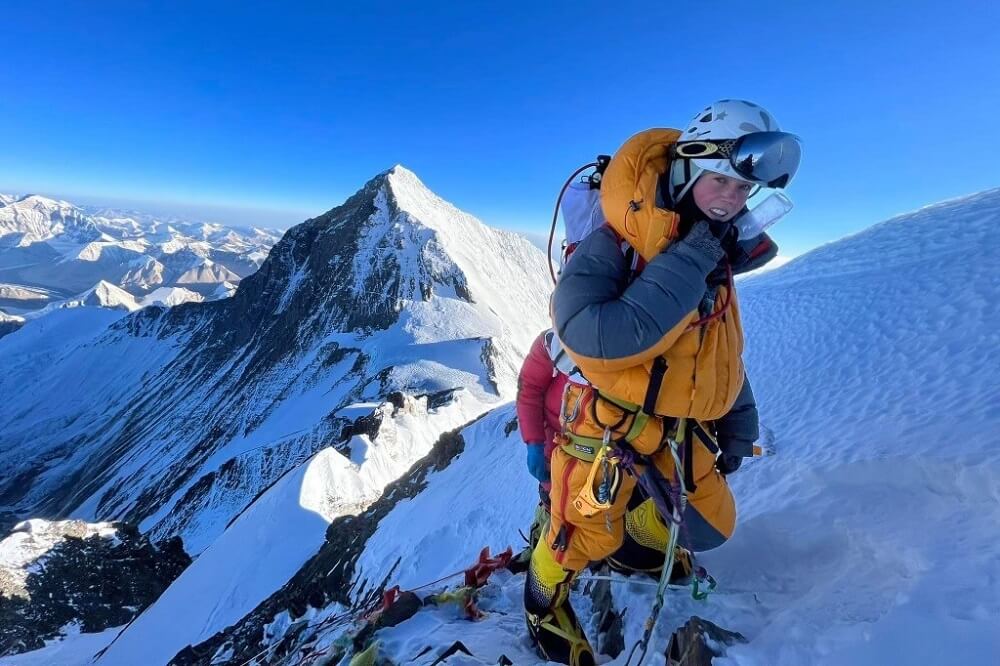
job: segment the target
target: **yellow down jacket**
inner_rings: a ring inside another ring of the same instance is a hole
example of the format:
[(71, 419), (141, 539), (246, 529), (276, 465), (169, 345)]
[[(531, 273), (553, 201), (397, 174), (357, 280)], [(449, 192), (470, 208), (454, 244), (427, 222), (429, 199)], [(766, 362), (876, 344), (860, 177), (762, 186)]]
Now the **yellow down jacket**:
[[(712, 421), (728, 413), (744, 384), (743, 337), (738, 301), (731, 280), (715, 289), (713, 303), (704, 304), (707, 276), (718, 266), (720, 257), (684, 240), (677, 240), (679, 215), (657, 205), (657, 181), (669, 166), (669, 148), (681, 133), (667, 129), (652, 129), (631, 137), (613, 157), (602, 179), (601, 205), (608, 224), (582, 240), (564, 270), (553, 294), (552, 311), (556, 331), (565, 350), (586, 378), (604, 395), (640, 406), (648, 401), (651, 378), (666, 364), (652, 414)], [(633, 280), (623, 248), (623, 240), (643, 258), (645, 265)], [(716, 317), (702, 324), (710, 310)]]

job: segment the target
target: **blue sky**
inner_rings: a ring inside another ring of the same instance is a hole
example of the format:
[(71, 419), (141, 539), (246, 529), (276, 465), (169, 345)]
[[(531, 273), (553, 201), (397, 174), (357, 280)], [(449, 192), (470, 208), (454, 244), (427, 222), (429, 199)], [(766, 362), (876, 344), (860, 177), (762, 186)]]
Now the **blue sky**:
[(1000, 185), (1000, 42), (995, 33), (1000, 13), (985, 2), (915, 2), (738, 3), (714, 2), (221, 3), (111, 2), (22, 3), (4, 8), (5, 44), (0, 57), (0, 191), (56, 194), (87, 202), (141, 201), (285, 227), (337, 205), (375, 173), (402, 162), (437, 193), (492, 225), (545, 234), (558, 188), (575, 167), (614, 150), (632, 133), (653, 126), (681, 127), (711, 100), (730, 97), (751, 99), (769, 108), (786, 129), (804, 137), (803, 166), (790, 191), (798, 207), (774, 232), (790, 255), (926, 204)]

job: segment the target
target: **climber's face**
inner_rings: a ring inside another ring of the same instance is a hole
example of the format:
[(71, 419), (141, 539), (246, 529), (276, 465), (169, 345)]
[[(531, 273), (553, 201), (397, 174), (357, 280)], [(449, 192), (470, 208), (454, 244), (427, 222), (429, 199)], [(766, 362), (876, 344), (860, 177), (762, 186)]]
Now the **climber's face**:
[(752, 183), (713, 172), (705, 171), (699, 176), (692, 189), (692, 195), (697, 206), (703, 213), (711, 219), (721, 221), (729, 221), (742, 210), (746, 203), (747, 199), (754, 187)]

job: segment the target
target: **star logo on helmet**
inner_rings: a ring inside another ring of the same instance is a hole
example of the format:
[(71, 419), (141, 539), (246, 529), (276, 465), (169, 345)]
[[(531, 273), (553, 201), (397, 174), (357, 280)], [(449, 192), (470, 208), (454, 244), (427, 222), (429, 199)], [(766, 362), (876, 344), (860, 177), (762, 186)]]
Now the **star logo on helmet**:
[(719, 120), (724, 120), (728, 115), (728, 113), (724, 110), (719, 112), (716, 115), (716, 119)]

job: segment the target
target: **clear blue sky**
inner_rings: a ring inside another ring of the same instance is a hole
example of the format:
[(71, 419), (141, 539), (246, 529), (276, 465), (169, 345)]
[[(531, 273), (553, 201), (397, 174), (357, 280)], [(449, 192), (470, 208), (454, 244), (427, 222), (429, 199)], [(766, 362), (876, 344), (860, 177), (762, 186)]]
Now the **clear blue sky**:
[(653, 126), (682, 126), (700, 108), (717, 98), (742, 97), (761, 103), (805, 142), (803, 166), (790, 191), (798, 208), (775, 229), (779, 242), (792, 254), (925, 204), (1000, 185), (1000, 15), (993, 2), (636, 2), (160, 3), (131, 2), (24, 2), (4, 7), (4, 43), (0, 57), (0, 191), (38, 192), (98, 200), (149, 200), (178, 205), (251, 209), (277, 226), (289, 226), (338, 204), (371, 176), (399, 162), (413, 170), (437, 193), (494, 226), (544, 233), (559, 186), (571, 171), (600, 152), (613, 152), (631, 133)]

